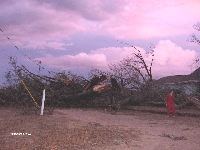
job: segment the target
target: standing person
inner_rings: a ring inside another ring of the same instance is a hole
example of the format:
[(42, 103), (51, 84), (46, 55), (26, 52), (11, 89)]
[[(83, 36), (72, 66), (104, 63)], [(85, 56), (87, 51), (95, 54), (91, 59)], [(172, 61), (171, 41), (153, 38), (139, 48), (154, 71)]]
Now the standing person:
[(170, 117), (170, 111), (172, 111), (172, 114), (174, 118), (175, 116), (175, 107), (174, 100), (175, 98), (172, 90), (167, 96), (166, 99), (167, 112), (167, 116)]

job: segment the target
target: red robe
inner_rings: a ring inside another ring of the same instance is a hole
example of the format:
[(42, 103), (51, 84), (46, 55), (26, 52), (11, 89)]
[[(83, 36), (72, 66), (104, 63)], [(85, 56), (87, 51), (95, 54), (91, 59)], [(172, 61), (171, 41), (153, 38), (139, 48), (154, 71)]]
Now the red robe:
[(167, 110), (167, 116), (170, 116), (170, 111), (172, 111), (172, 115), (174, 116), (175, 114), (175, 110), (174, 97), (175, 99), (174, 95), (172, 95), (168, 94), (166, 98)]

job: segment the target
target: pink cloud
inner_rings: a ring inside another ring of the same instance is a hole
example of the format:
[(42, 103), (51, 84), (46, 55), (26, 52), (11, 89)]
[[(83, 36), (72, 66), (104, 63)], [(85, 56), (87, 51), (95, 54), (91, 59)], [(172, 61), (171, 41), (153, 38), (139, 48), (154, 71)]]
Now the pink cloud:
[(44, 49), (46, 49), (51, 48), (57, 50), (66, 50), (65, 46), (69, 46), (73, 43), (68, 44), (68, 45), (64, 43), (57, 41), (53, 42), (37, 41), (30, 41), (29, 43), (23, 46), (21, 46), (22, 48), (33, 49), (41, 49), (39, 50)]
[(105, 1), (97, 0), (90, 1), (88, 0), (77, 1), (71, 0), (55, 1), (51, 0), (35, 1), (25, 0), (18, 2), (12, 1), (7, 2), (1, 1), (2, 8), (0, 11), (0, 17), (2, 21), (0, 24), (1, 27), (14, 42), (18, 45), (24, 42), (34, 41), (36, 40), (45, 41), (59, 39), (69, 39), (71, 35), (80, 31), (99, 35), (111, 35), (116, 38), (127, 39), (133, 39), (148, 38), (172, 36), (176, 35), (191, 34), (192, 26), (196, 21), (200, 20), (200, 16), (199, 1), (197, 0), (190, 1), (184, 0), (176, 0), (178, 1), (170, 0), (166, 1), (154, 0), (150, 0), (147, 4), (146, 0), (116, 0)]
[(27, 42), (31, 41), (40, 40), (41, 42), (58, 39), (64, 39), (62, 38), (68, 39), (70, 35), (78, 31), (82, 31), (86, 29), (79, 23), (79, 21), (80, 17), (76, 14), (69, 11), (64, 12), (60, 11), (56, 11), (43, 6), (44, 5), (36, 5), (33, 1), (29, 1), (27, 0), (25, 1), (21, 1), (17, 3), (11, 3), (10, 5), (6, 5), (6, 9), (4, 9), (0, 10), (0, 17), (2, 21), (0, 23), (1, 28), (9, 37), (14, 43), (18, 45), (23, 44), (23, 42)]
[(109, 16), (120, 12), (123, 10), (124, 5), (125, 5), (130, 1), (128, 0), (105, 0), (91, 0), (93, 1), (87, 0), (76, 1), (72, 0), (64, 0), (58, 1), (50, 0), (45, 0), (41, 1), (39, 0), (37, 1), (38, 5), (48, 6), (48, 7), (57, 11), (59, 10), (60, 11), (66, 12), (70, 11), (73, 13), (75, 13), (81, 17), (87, 20), (98, 21), (102, 21), (108, 19)]
[(191, 66), (197, 56), (197, 53), (193, 50), (185, 49), (187, 50), (185, 50), (168, 40), (164, 40), (166, 41), (161, 41), (155, 46), (154, 53), (155, 57), (154, 58), (153, 68), (152, 69), (154, 73), (154, 76), (160, 77), (165, 76), (183, 74), (187, 74), (191, 73), (192, 69), (193, 69), (192, 66)]
[(100, 28), (105, 31), (105, 30), (112, 35), (118, 38), (127, 39), (149, 38), (156, 37), (177, 36), (175, 35), (191, 34), (192, 25), (198, 20), (200, 20), (199, 13), (200, 15), (200, 9), (197, 8), (200, 2), (196, 1), (192, 1), (180, 0), (176, 1), (172, 0), (167, 1), (153, 0), (147, 2), (143, 0), (139, 1), (133, 1), (129, 3), (121, 13), (116, 16), (114, 16), (101, 24)]
[[(104, 69), (102, 70), (108, 69), (108, 64), (112, 63), (116, 63), (127, 57), (133, 56), (133, 52), (135, 51), (134, 48), (130, 47), (118, 48), (110, 47), (108, 48), (103, 48), (91, 51), (89, 54), (83, 53), (78, 53), (80, 54), (74, 56), (70, 55), (67, 55), (56, 57), (49, 55), (46, 56), (42, 58), (37, 58), (37, 59), (42, 61), (42, 64), (45, 64), (50, 66), (53, 67), (65, 69), (83, 68), (87, 68)], [(187, 74), (191, 73), (191, 65), (198, 54), (193, 50), (185, 49), (187, 50), (185, 50), (168, 40), (163, 40), (165, 41), (159, 41), (159, 43), (155, 46), (154, 51), (154, 58), (152, 70), (153, 74), (154, 79), (155, 78), (172, 75), (183, 74)], [(140, 50), (148, 66), (150, 66), (151, 60), (152, 59), (151, 55), (147, 55), (146, 53), (147, 51), (140, 47), (135, 47)]]
[(45, 57), (37, 58), (35, 59), (39, 60), (44, 64), (51, 67), (56, 68), (62, 69), (65, 70), (71, 70), (81, 68), (93, 68), (102, 69), (106, 67), (107, 67), (105, 55), (101, 54), (92, 54), (80, 53), (74, 56), (70, 55), (67, 55), (55, 57), (51, 55), (46, 55)]
[(129, 56), (134, 52), (133, 48), (125, 47), (121, 48), (117, 47), (118, 48), (114, 47), (110, 47), (106, 48), (101, 48), (96, 50), (92, 50), (91, 53), (92, 54), (102, 54), (106, 56), (107, 61), (112, 62), (117, 62), (128, 56)]

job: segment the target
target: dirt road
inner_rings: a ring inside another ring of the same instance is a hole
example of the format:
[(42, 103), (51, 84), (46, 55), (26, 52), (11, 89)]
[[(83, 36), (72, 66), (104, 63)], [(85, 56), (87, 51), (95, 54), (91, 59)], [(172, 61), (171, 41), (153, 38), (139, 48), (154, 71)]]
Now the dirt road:
[[(114, 115), (107, 111), (83, 110), (71, 109), (69, 110), (57, 110), (57, 112), (60, 112), (72, 118), (83, 122), (87, 122), (98, 123), (104, 126), (116, 126), (119, 128), (127, 129), (127, 132), (133, 131), (137, 138), (133, 138), (129, 144), (115, 145), (107, 148), (107, 149), (126, 150), (124, 149), (131, 150), (135, 149), (140, 150), (179, 150), (177, 149), (186, 150), (200, 150), (200, 139), (199, 141), (200, 133), (200, 118), (186, 117), (180, 117), (178, 116), (174, 118), (167, 118), (166, 115), (158, 114), (147, 113), (137, 112), (119, 112)], [(185, 137), (181, 140), (176, 140), (165, 135), (167, 135), (178, 137)]]
[[(200, 117), (191, 117), (177, 116), (174, 118), (168, 118), (163, 114), (157, 114), (145, 112), (129, 111), (120, 111), (116, 113), (105, 110), (85, 109), (55, 109), (53, 115), (46, 115), (42, 116), (36, 115), (22, 115), (21, 110), (5, 109), (0, 109), (0, 149), (4, 150), (11, 149), (48, 149), (55, 150), (59, 149), (74, 150), (88, 150), (92, 149), (99, 150), (105, 149), (106, 150), (180, 150), (200, 150)], [(15, 132), (16, 133), (30, 133), (30, 136), (24, 135), (10, 135)]]

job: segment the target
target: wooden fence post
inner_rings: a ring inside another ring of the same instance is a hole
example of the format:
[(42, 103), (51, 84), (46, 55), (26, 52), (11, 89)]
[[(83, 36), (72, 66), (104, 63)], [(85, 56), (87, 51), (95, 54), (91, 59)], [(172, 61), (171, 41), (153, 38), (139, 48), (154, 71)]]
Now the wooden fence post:
[(43, 115), (44, 106), (45, 96), (45, 88), (43, 91), (43, 95), (42, 102), (41, 111), (40, 115)]

